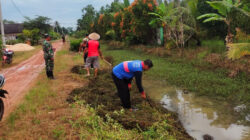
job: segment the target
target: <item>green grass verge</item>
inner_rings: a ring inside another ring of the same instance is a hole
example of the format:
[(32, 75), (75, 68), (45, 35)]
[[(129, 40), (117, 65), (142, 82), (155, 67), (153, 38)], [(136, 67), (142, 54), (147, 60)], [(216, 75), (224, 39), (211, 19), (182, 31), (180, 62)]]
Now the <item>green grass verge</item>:
[(243, 103), (250, 104), (250, 84), (246, 77), (244, 74), (235, 79), (232, 79), (226, 76), (224, 69), (212, 70), (201, 70), (193, 66), (191, 62), (189, 62), (185, 59), (175, 58), (170, 57), (164, 58), (159, 58), (161, 57), (146, 54), (140, 51), (130, 50), (117, 50), (107, 49), (110, 48), (106, 45), (102, 45), (104, 50), (104, 55), (109, 56), (107, 55), (113, 56), (115, 61), (115, 65), (123, 61), (132, 60), (137, 60), (135, 59), (143, 60), (148, 58), (153, 60), (154, 67), (151, 71), (146, 72), (149, 77), (167, 80), (170, 84), (188, 89), (189, 91), (196, 92), (196, 95), (203, 95), (208, 96), (215, 99), (233, 101), (233, 103)]

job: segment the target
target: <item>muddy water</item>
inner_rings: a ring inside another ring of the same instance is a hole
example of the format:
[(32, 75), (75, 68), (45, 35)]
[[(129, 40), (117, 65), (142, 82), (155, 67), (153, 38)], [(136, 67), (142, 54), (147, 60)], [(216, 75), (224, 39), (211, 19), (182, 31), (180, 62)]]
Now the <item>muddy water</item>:
[[(202, 140), (203, 135), (207, 134), (211, 136), (216, 140), (250, 140), (250, 126), (248, 126), (241, 121), (240, 121), (235, 112), (232, 108), (229, 103), (223, 102), (216, 102), (204, 97), (198, 97), (194, 96), (194, 93), (190, 93), (186, 94), (181, 90), (175, 87), (170, 86), (164, 81), (153, 81), (148, 79), (143, 81), (144, 86), (146, 91), (151, 98), (158, 101), (162, 103), (165, 108), (174, 112), (177, 112), (180, 120), (189, 134), (193, 137), (198, 140)], [(249, 118), (247, 116), (245, 121), (247, 122)]]

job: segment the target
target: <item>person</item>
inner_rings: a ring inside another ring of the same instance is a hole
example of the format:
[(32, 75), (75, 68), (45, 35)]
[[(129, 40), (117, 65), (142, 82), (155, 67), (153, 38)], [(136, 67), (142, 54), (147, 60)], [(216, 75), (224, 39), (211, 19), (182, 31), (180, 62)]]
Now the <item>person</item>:
[(88, 54), (87, 50), (84, 49), (87, 47), (88, 40), (89, 42), (88, 34), (86, 34), (85, 37), (80, 45), (79, 49), (79, 53), (83, 52), (84, 64), (86, 64), (86, 59), (87, 61)]
[(53, 68), (54, 70), (54, 50), (50, 42), (49, 42), (51, 39), (49, 35), (47, 34), (45, 34), (45, 39), (43, 43), (43, 49), (45, 62), (46, 68), (46, 73), (48, 78), (50, 79), (54, 79)]
[(119, 64), (113, 68), (112, 73), (112, 77), (118, 91), (118, 96), (119, 96), (122, 103), (123, 108), (128, 109), (131, 111), (133, 110), (131, 107), (130, 96), (130, 92), (132, 80), (135, 76), (136, 82), (137, 88), (138, 88), (142, 98), (145, 99), (146, 99), (146, 95), (142, 86), (142, 72), (145, 71), (146, 71), (153, 67), (153, 62), (149, 59), (148, 59), (144, 61), (137, 60), (131, 61), (126, 61)]
[(5, 77), (4, 76), (0, 74), (0, 97), (5, 97), (4, 93), (5, 94), (9, 94), (8, 93), (7, 91), (2, 89), (5, 83)]
[(86, 61), (86, 65), (85, 65), (87, 72), (87, 76), (90, 76), (90, 72), (89, 68), (90, 70), (90, 68), (92, 64), (95, 70), (95, 73), (94, 75), (96, 78), (98, 74), (98, 70), (100, 66), (99, 62), (99, 58), (98, 58), (99, 56), (103, 59), (102, 53), (100, 49), (100, 44), (98, 40), (100, 39), (100, 35), (96, 33), (93, 33), (89, 35), (89, 39), (90, 39), (87, 44), (87, 47), (85, 48), (85, 52), (88, 52), (88, 56)]
[(62, 38), (63, 43), (65, 43), (66, 39), (65, 41), (65, 35), (63, 33)]
[(2, 75), (0, 75), (0, 121), (2, 120), (4, 112), (4, 104), (2, 99), (1, 98), (6, 98), (5, 94), (9, 94), (8, 93), (7, 91), (2, 89), (5, 83), (5, 77)]

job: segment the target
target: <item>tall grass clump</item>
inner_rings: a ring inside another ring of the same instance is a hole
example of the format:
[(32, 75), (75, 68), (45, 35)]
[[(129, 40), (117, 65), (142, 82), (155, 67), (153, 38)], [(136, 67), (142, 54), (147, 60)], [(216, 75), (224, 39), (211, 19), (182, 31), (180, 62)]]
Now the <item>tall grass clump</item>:
[(238, 59), (245, 56), (250, 55), (250, 43), (236, 43), (232, 44), (229, 44), (230, 47), (227, 56), (228, 54), (228, 58), (233, 59), (233, 60)]

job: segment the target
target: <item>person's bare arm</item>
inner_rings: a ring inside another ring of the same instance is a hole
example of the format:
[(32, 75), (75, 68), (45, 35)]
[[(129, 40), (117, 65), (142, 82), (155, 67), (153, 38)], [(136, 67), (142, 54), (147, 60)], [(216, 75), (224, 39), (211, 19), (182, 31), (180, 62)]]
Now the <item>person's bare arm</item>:
[(100, 49), (99, 52), (101, 59), (104, 59), (102, 53)]
[(88, 52), (88, 48), (86, 47), (85, 46), (84, 53), (84, 54)]
[(82, 44), (80, 44), (79, 49), (79, 54), (82, 50)]

